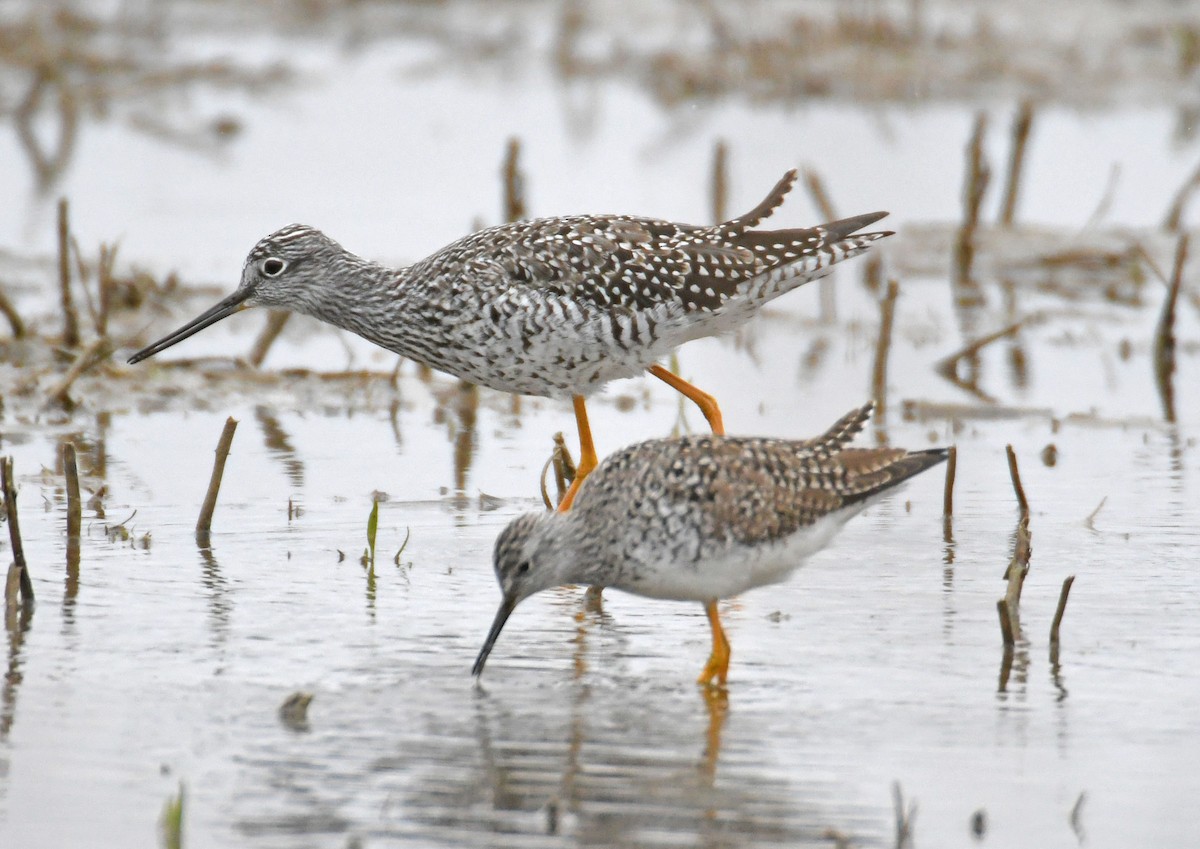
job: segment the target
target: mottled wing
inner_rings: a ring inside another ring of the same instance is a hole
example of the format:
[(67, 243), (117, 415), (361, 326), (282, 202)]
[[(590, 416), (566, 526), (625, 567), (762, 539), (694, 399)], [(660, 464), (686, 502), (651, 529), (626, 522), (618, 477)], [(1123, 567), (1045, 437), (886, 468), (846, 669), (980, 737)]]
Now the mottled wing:
[[(730, 537), (745, 545), (780, 540), (830, 514), (883, 492), (944, 459), (944, 450), (910, 453), (902, 449), (858, 449), (826, 450), (839, 439), (848, 439), (846, 427), (830, 442), (800, 443), (783, 440), (730, 438), (697, 440), (690, 450), (709, 452), (712, 470), (699, 472), (700, 485), (693, 490), (705, 517), (707, 534)], [(851, 430), (862, 424), (848, 418), (841, 421)], [(706, 465), (697, 457), (691, 465), (696, 469), (704, 469)], [(686, 486), (678, 492), (685, 497)]]

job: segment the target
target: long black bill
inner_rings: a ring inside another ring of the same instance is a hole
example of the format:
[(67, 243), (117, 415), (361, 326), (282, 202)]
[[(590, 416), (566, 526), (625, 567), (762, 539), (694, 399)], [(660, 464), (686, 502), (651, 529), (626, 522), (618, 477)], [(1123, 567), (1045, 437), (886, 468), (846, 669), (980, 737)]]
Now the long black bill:
[(156, 354), (191, 336), (201, 330), (247, 307), (244, 302), (253, 294), (250, 290), (240, 290), (227, 297), (192, 321), (170, 334), (132, 355), (127, 362), (135, 364)]
[(516, 605), (515, 601), (506, 597), (502, 602), (483, 646), (472, 669), (472, 675), (478, 677), (482, 672), (487, 659), (506, 622)]

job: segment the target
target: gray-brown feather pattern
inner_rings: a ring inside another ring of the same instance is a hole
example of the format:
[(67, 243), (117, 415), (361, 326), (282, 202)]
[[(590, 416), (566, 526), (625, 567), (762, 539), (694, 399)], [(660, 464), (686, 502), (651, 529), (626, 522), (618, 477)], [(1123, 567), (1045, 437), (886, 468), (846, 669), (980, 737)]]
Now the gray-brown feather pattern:
[(822, 436), (805, 442), (769, 438), (700, 436), (645, 442), (615, 453), (584, 484), (576, 509), (606, 511), (628, 509), (629, 502), (644, 499), (685, 512), (698, 511), (701, 521), (700, 536), (712, 542), (725, 541), (751, 546), (780, 540), (826, 516), (875, 496), (944, 459), (945, 451), (910, 452), (891, 448), (848, 448), (844, 447), (863, 427), (871, 412), (871, 404), (847, 414)]

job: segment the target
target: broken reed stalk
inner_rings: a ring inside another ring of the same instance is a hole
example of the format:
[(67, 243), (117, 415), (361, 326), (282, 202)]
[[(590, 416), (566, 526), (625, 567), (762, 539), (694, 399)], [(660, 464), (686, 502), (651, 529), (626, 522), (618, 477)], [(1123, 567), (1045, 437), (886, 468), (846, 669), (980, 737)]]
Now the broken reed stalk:
[(107, 335), (108, 318), (111, 307), (112, 294), (115, 284), (113, 273), (118, 249), (116, 245), (111, 246), (102, 243), (99, 250), (99, 257), (97, 265), (98, 306), (95, 322), (98, 335), (103, 336)]
[(1017, 614), (1024, 581), (1029, 571), (1029, 562), (1031, 554), (1031, 535), (1029, 528), (1027, 515), (1023, 515), (1018, 522), (1014, 547), (1014, 553), (1004, 577), (1008, 583), (1004, 600), (1010, 611), (1015, 620)]
[(273, 310), (268, 313), (268, 319), (247, 356), (247, 362), (255, 368), (261, 367), (270, 348), (278, 337), (289, 320), (291, 313), (284, 310)]
[(837, 216), (830, 198), (818, 173), (810, 168), (806, 168), (803, 175), (806, 189), (823, 220), (828, 221), (836, 220)]
[(985, 347), (1003, 338), (1014, 335), (1027, 324), (1031, 324), (1040, 319), (1040, 313), (1027, 317), (1008, 326), (979, 338), (965, 345), (960, 349), (938, 361), (935, 365), (936, 371), (952, 381), (956, 381), (958, 377), (958, 363), (965, 359), (974, 357)]
[(72, 443), (65, 443), (63, 447), (63, 462), (67, 503), (67, 547), (66, 552), (68, 575), (78, 572), (80, 557), (82, 511), (76, 449)]
[(110, 341), (106, 338), (102, 337), (92, 341), (88, 346), (77, 355), (75, 360), (61, 379), (49, 392), (47, 396), (47, 403), (55, 403), (65, 405), (70, 403), (68, 392), (77, 379), (111, 354), (112, 348)]
[(1200, 185), (1200, 166), (1199, 164), (1176, 194), (1164, 218), (1163, 228), (1170, 232), (1178, 232), (1181, 228), (1183, 212), (1192, 195)]
[(1014, 491), (1022, 517), (1028, 517), (1029, 511), (1028, 502), (1021, 482), (1017, 460), (1014, 449), (1011, 444), (1007, 444), (1006, 451), (1009, 471)]
[[(816, 208), (825, 221), (831, 221), (837, 218), (833, 205), (821, 179), (814, 169), (806, 168), (803, 175), (805, 185)], [(829, 323), (836, 320), (836, 292), (832, 277), (824, 277), (818, 285), (821, 323)]]
[(209, 485), (195, 529), (198, 543), (203, 547), (207, 547), (211, 528), (212, 519), (227, 457), (238, 422), (230, 416), (225, 424), (217, 445), (213, 470)]
[(13, 477), (13, 458), (9, 456), (0, 460), (0, 487), (3, 491), (13, 562), (10, 568), (8, 585), (6, 591), (6, 604), (11, 607), (16, 605), (16, 598), (8, 596), (14, 582), (13, 576), (14, 570), (16, 574), (15, 582), (19, 588), (21, 603), (30, 606), (34, 601), (34, 593), (25, 558), (20, 534), (17, 510), (17, 493)]
[(953, 495), (956, 472), (956, 463), (957, 453), (956, 446), (951, 446), (948, 450), (948, 454), (945, 478), (943, 506), (943, 516), (948, 517), (953, 516)]
[(1059, 634), (1060, 626), (1065, 610), (1071, 588), (1075, 579), (1075, 575), (1069, 575), (1063, 582), (1055, 614), (1053, 620), (1050, 632), (1050, 642), (1056, 645), (1059, 641)]
[(883, 275), (883, 264), (880, 252), (871, 251), (862, 265), (863, 269), (863, 282), (868, 291), (874, 293), (879, 292), (882, 287)]
[(10, 326), (12, 334), (15, 339), (19, 339), (25, 336), (26, 330), (23, 322), (15, 308), (15, 307), (4, 292), (0, 289), (0, 312), (4, 315)]
[(725, 140), (718, 140), (715, 145), (713, 154), (711, 200), (712, 219), (714, 223), (720, 223), (726, 221), (726, 211), (728, 207), (728, 149)]
[(896, 300), (898, 295), (898, 283), (893, 279), (889, 279), (886, 292), (881, 302), (881, 317), (879, 335), (877, 342), (872, 381), (872, 396), (875, 402), (877, 421), (882, 422), (886, 415), (887, 363), (890, 348)]
[(60, 198), (58, 205), (57, 227), (58, 245), (58, 265), (61, 303), (64, 317), (63, 336), (63, 345), (68, 348), (77, 348), (80, 342), (79, 322), (71, 291), (69, 211), (67, 198)]
[(503, 188), (503, 223), (511, 223), (525, 218), (527, 214), (525, 195), (525, 179), (520, 167), (521, 141), (516, 137), (510, 137), (507, 143), (505, 159), (502, 170)]
[(1011, 227), (1014, 220), (1027, 144), (1033, 117), (1032, 103), (1023, 100), (1019, 107), (1012, 127), (1012, 144), (1006, 177), (1000, 220), (1002, 226)]
[(980, 208), (990, 177), (990, 169), (984, 156), (983, 143), (987, 126), (987, 113), (979, 112), (976, 116), (972, 134), (967, 147), (967, 171), (963, 197), (964, 217), (955, 239), (954, 254), (955, 283), (968, 286), (972, 281), (971, 272), (973, 263), (975, 234), (978, 225)]
[(1005, 599), (999, 599), (996, 604), (1002, 634), (1003, 644), (1010, 648), (1015, 645), (1015, 637), (1014, 630), (1009, 609)]
[(1173, 424), (1176, 420), (1174, 397), (1173, 378), (1176, 367), (1176, 338), (1174, 330), (1176, 310), (1189, 244), (1188, 235), (1182, 234), (1178, 239), (1169, 287), (1157, 325), (1154, 340), (1154, 365), (1156, 382), (1162, 402), (1165, 421)]

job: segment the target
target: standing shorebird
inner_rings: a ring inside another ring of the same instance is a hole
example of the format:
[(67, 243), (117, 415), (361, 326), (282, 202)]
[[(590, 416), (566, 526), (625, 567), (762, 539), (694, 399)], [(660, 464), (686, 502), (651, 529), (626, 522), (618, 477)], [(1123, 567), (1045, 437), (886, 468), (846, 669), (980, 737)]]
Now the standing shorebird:
[(510, 614), (521, 601), (542, 590), (571, 583), (609, 586), (646, 597), (703, 602), (712, 631), (712, 652), (697, 682), (704, 685), (725, 684), (731, 651), (719, 618), (716, 601), (783, 580), (807, 557), (826, 546), (841, 526), (886, 492), (946, 459), (944, 448), (914, 452), (887, 448), (859, 449), (846, 447), (871, 416), (872, 403), (844, 416), (822, 436), (809, 440), (707, 436), (653, 440), (628, 447), (606, 458), (581, 487), (573, 509), (567, 513), (532, 513), (518, 517), (501, 532), (494, 549), (495, 571), (504, 597), (472, 672), (479, 675)]
[(590, 215), (529, 220), (486, 229), (455, 242), (408, 268), (391, 268), (359, 258), (313, 227), (293, 224), (263, 239), (249, 253), (236, 291), (186, 325), (134, 354), (128, 362), (136, 363), (241, 310), (257, 305), (297, 311), (353, 332), (386, 349), (477, 384), (512, 393), (573, 398), (581, 446), (577, 477), (559, 507), (568, 510), (580, 482), (598, 464), (583, 400), (613, 379), (633, 377), (647, 370), (698, 404), (715, 434), (725, 432), (715, 399), (655, 363), (685, 341), (726, 332), (749, 319), (764, 303), (826, 273), (835, 263), (861, 253), (889, 232), (854, 233), (887, 215), (881, 212), (834, 221), (810, 229), (754, 230), (781, 204), (797, 175), (790, 170), (759, 205), (747, 214), (718, 225), (701, 227), (632, 216)]

